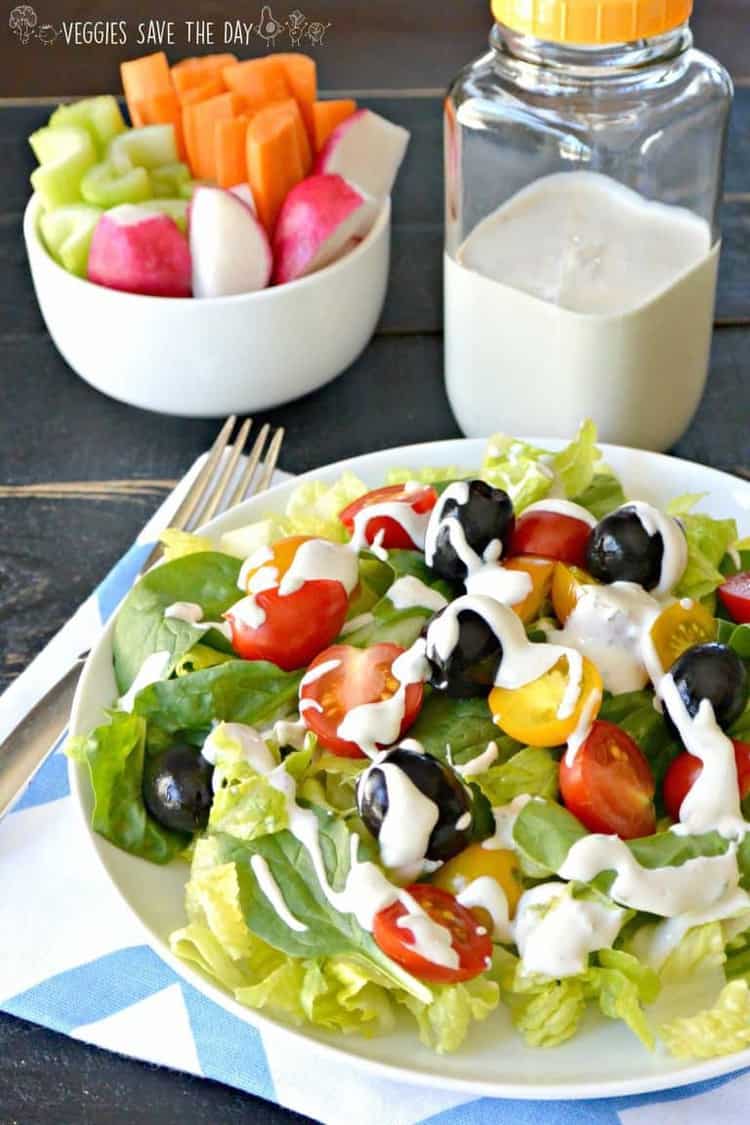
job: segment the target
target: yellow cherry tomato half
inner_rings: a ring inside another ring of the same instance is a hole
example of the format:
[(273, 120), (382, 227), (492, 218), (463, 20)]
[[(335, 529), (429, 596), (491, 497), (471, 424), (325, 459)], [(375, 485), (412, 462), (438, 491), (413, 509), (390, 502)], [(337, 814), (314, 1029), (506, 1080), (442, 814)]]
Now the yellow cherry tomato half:
[(244, 571), (245, 588), (250, 589), (251, 580), (259, 570), (267, 568), (277, 570), (276, 581), (279, 582), (291, 566), (298, 549), (302, 544), (310, 540), (311, 536), (298, 535), (280, 539), (266, 550), (262, 548), (257, 552), (258, 564)]
[[(457, 896), (472, 882), (483, 877), (489, 877), (495, 880), (503, 891), (508, 903), (509, 918), (513, 917), (523, 889), (520, 880), (519, 867), (516, 855), (509, 849), (488, 849), (477, 843), (469, 846), (442, 866), (431, 880), (433, 884)], [(492, 934), (493, 922), (486, 910), (480, 907), (471, 907), (472, 911)]]
[(548, 672), (529, 683), (517, 688), (495, 687), (490, 693), (488, 702), (495, 723), (504, 733), (528, 746), (537, 747), (552, 747), (564, 744), (576, 729), (584, 713), (591, 720), (595, 719), (600, 708), (603, 691), (603, 683), (597, 667), (584, 656), (579, 696), (571, 714), (565, 717), (558, 717), (569, 681), (568, 658), (562, 657)]
[(698, 601), (677, 601), (663, 610), (657, 618), (650, 630), (651, 639), (663, 669), (667, 672), (676, 660), (688, 649), (694, 646), (715, 640), (717, 632), (717, 622), (711, 613)]
[(598, 584), (594, 578), (586, 571), (579, 567), (558, 562), (555, 566), (551, 588), (551, 597), (554, 612), (559, 621), (564, 625), (577, 603), (583, 586)]
[(503, 565), (505, 569), (513, 571), (526, 573), (531, 580), (532, 588), (525, 598), (511, 607), (525, 625), (537, 618), (545, 601), (549, 595), (556, 565), (555, 561), (532, 556), (519, 556), (507, 560)]

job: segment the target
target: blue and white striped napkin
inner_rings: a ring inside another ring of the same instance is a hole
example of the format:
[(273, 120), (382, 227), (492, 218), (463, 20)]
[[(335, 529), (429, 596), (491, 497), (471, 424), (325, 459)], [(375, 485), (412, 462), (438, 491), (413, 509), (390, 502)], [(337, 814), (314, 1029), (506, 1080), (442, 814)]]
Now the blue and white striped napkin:
[[(427, 1125), (477, 1125), (491, 1121), (520, 1125), (661, 1125), (671, 1115), (683, 1125), (720, 1121), (724, 1125), (746, 1125), (750, 1111), (750, 1070), (670, 1092), (627, 1098), (580, 1102), (539, 1102), (486, 1099), (388, 1081), (361, 1072), (350, 1059), (337, 1060), (314, 1053), (314, 1066), (302, 1041), (275, 1029), (258, 1031), (208, 1000), (166, 966), (149, 946), (145, 932), (113, 890), (80, 829), (67, 782), (67, 763), (58, 746), (15, 808), (0, 825), (0, 1009), (112, 1051), (223, 1082), (333, 1125)], [(0, 740), (66, 668), (74, 656), (89, 647), (130, 586), (158, 534), (168, 523), (198, 466), (198, 462), (105, 580), (0, 700)]]

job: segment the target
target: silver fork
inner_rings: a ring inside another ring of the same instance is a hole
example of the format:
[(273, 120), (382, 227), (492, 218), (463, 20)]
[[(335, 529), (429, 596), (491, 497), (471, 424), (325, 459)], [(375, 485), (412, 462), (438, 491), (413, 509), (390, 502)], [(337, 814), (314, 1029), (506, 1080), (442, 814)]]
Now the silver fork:
[[(241, 425), (233, 442), (229, 444), (237, 419), (234, 414), (224, 423), (195, 480), (171, 521), (170, 527), (190, 531), (220, 513), (228, 510), (247, 498), (260, 493), (269, 487), (278, 459), (284, 435), (284, 428), (278, 428), (272, 433), (269, 424), (263, 425), (247, 453), (247, 461), (234, 484), (253, 422), (248, 418)], [(0, 745), (0, 818), (8, 811), (52, 751), (65, 727), (83, 666), (89, 652), (79, 656), (65, 674), (25, 716)], [(157, 543), (138, 574), (139, 579), (162, 555), (162, 545)]]

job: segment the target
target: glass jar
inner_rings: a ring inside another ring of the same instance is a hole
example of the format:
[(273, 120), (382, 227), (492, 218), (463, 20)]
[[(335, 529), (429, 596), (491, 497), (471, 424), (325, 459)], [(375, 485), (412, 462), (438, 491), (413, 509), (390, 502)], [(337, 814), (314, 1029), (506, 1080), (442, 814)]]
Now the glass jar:
[(660, 450), (671, 446), (685, 430), (700, 401), (708, 370), (720, 242), (718, 222), (727, 124), (732, 95), (731, 79), (719, 63), (693, 48), (687, 21), (693, 0), (494, 0), (495, 23), (488, 53), (461, 71), (445, 100), (446, 245), (445, 250), (445, 367), (448, 396), (459, 424), (468, 436), (483, 436), (498, 430), (521, 435), (570, 437), (584, 417), (594, 418), (602, 440)]

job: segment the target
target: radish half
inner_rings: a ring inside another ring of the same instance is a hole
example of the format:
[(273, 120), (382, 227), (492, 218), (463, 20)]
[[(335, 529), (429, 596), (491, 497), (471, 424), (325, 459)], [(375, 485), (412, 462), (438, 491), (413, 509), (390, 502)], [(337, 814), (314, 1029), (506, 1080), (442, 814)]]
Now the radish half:
[(354, 113), (339, 125), (329, 138), (318, 156), (314, 171), (318, 173), (337, 173), (380, 201), (390, 194), (410, 138), (409, 131), (364, 108)]
[(345, 253), (370, 230), (378, 209), (377, 201), (341, 176), (328, 174), (311, 176), (297, 184), (288, 194), (282, 206), (274, 233), (274, 283), (280, 284), (303, 277), (330, 264)]
[(102, 215), (93, 232), (88, 260), (87, 276), (90, 281), (106, 287), (143, 295), (174, 297), (189, 297), (191, 293), (191, 263), (188, 242), (173, 219), (165, 214), (156, 213), (152, 207), (126, 204), (114, 208)]
[(193, 293), (196, 298), (222, 297), (258, 291), (266, 287), (271, 277), (272, 263), (271, 251), (266, 233), (249, 206), (231, 191), (207, 186), (200, 186), (195, 190), (190, 207), (189, 226), (190, 247), (192, 258), (192, 279)]

